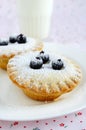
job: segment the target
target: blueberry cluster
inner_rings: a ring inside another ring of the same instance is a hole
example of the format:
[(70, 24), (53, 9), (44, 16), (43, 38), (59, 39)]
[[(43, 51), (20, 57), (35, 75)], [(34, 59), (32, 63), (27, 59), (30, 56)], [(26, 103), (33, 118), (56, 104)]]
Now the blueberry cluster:
[(5, 46), (9, 44), (9, 43), (13, 43), (12, 44), (17, 42), (19, 44), (23, 44), (27, 42), (26, 36), (22, 35), (24, 34), (20, 34), (17, 36), (11, 36), (10, 35), (9, 40), (5, 41), (7, 40), (0, 41), (0, 46)]
[(33, 59), (30, 63), (30, 67), (34, 69), (40, 69), (42, 66), (44, 64), (48, 62), (49, 62), (49, 55), (44, 53), (44, 51), (41, 51), (37, 57), (36, 56), (34, 61)]
[[(48, 54), (44, 53), (44, 51), (41, 51), (37, 57), (35, 57), (35, 60), (30, 61), (30, 67), (33, 69), (39, 69), (43, 66), (42, 65), (50, 62), (50, 58)], [(55, 70), (61, 70), (62, 69), (64, 65), (61, 59), (57, 59), (56, 61), (52, 61), (52, 68)]]

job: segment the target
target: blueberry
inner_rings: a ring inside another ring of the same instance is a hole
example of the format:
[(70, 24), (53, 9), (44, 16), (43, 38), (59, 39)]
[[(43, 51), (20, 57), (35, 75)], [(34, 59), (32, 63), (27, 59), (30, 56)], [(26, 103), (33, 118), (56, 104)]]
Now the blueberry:
[(8, 45), (8, 41), (0, 41), (0, 46), (4, 46)]
[(39, 55), (39, 57), (41, 57), (43, 61), (43, 64), (47, 63), (48, 61), (49, 63), (49, 55), (47, 54), (43, 51), (41, 51)]
[(40, 54), (44, 54), (44, 51), (41, 51)]
[(22, 34), (21, 34), (17, 36), (17, 42), (20, 44), (28, 42), (27, 41), (26, 37)]
[(40, 69), (42, 67), (43, 63), (42, 59), (36, 58), (34, 60), (30, 61), (30, 67), (33, 69)]
[(56, 60), (58, 61), (53, 61), (52, 64), (52, 68), (56, 70), (61, 70), (63, 67), (63, 63), (61, 59)]
[(35, 58), (40, 60), (43, 59), (39, 56), (38, 56)]
[(47, 54), (42, 54), (42, 52), (40, 56), (42, 59), (44, 64), (48, 62), (49, 60), (49, 55)]
[(13, 36), (10, 36), (9, 39), (10, 44), (11, 43), (15, 43), (17, 40), (17, 38)]

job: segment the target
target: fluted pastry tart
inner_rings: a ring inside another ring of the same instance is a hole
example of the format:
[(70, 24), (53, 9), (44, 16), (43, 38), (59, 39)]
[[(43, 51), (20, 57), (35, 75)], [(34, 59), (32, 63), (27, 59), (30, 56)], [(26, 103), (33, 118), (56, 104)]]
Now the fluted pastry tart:
[(51, 53), (50, 54), (43, 51), (39, 52), (32, 52), (16, 56), (10, 60), (7, 66), (7, 71), (10, 78), (16, 85), (22, 89), (27, 96), (33, 99), (41, 101), (51, 101), (57, 98), (63, 94), (72, 91), (80, 82), (82, 77), (82, 73), (80, 67), (74, 62), (72, 60), (60, 55)]
[(7, 69), (7, 64), (10, 58), (11, 58), (16, 55), (26, 52), (33, 51), (35, 51), (40, 50), (38, 51), (42, 50), (43, 46), (42, 42), (32, 38), (28, 37), (28, 38), (22, 34), (19, 35), (15, 37), (9, 37), (9, 40), (8, 41), (4, 40), (5, 41), (0, 41), (0, 68)]

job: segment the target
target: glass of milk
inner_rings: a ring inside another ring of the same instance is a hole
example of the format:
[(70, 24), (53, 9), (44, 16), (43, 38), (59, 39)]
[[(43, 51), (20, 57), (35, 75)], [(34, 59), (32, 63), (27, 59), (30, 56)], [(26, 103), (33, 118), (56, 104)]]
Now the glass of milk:
[(20, 28), (21, 33), (23, 33), (28, 36), (40, 39), (43, 39), (47, 37), (49, 33), (50, 25), (51, 21), (51, 17), (53, 8), (53, 0), (16, 0), (17, 6), (18, 15)]

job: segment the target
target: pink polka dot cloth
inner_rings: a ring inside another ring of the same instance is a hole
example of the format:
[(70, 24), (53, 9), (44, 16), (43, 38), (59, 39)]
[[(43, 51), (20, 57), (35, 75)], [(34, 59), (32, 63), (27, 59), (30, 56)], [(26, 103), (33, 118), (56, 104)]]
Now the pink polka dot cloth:
[(86, 130), (86, 109), (83, 109), (83, 110), (75, 112), (75, 113), (67, 115), (65, 115), (61, 117), (44, 120), (28, 121), (23, 122), (17, 121), (11, 121), (13, 122), (5, 121), (0, 121), (0, 129), (3, 130), (12, 130), (10, 129), (15, 130)]
[[(86, 0), (54, 0), (54, 8), (53, 13), (51, 26), (50, 33), (48, 39), (50, 41), (54, 41), (58, 43), (56, 44), (61, 43), (65, 44), (67, 43), (72, 44), (72, 43), (76, 46), (84, 50), (86, 50)], [(4, 121), (0, 120), (0, 129), (3, 130), (86, 130), (86, 109), (85, 109), (66, 115), (60, 117), (56, 117), (51, 119), (40, 120), (32, 121)], [(16, 4), (15, 0), (0, 0), (0, 37), (8, 36), (12, 34), (20, 32), (19, 31), (18, 20), (16, 12)]]

